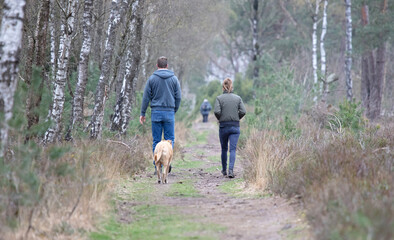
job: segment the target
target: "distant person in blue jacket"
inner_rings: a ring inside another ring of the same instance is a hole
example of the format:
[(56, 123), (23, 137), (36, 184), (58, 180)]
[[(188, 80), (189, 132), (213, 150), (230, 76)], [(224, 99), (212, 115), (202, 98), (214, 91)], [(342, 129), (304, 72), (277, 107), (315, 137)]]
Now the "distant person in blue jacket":
[(207, 99), (204, 99), (204, 100), (200, 107), (200, 111), (203, 117), (203, 122), (208, 122), (208, 116), (212, 108), (211, 105)]
[[(149, 78), (145, 86), (141, 107), (140, 122), (142, 125), (146, 119), (145, 115), (147, 108), (150, 102), (151, 112), (152, 135), (153, 139), (152, 150), (154, 152), (156, 146), (162, 139), (163, 132), (165, 140), (171, 140), (174, 149), (175, 135), (174, 131), (175, 127), (175, 114), (179, 108), (181, 100), (181, 91), (180, 84), (177, 77), (175, 76), (173, 71), (168, 70), (167, 57), (160, 57), (157, 61), (157, 69)], [(171, 167), (170, 165), (169, 171), (171, 171)]]

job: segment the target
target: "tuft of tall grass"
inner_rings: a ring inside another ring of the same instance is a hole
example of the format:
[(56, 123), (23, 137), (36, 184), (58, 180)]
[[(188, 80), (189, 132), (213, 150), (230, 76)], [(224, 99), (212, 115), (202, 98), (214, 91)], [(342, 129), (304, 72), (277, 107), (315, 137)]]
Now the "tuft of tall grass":
[(351, 123), (348, 127), (339, 113), (335, 118), (330, 118), (324, 122), (328, 123), (331, 119), (335, 119), (341, 128), (321, 125), (322, 121), (317, 121), (306, 115), (302, 116), (296, 126), (300, 131), (300, 136), (290, 138), (278, 131), (267, 130), (255, 131), (251, 133), (242, 151), (245, 161), (245, 170), (244, 177), (250, 186), (256, 187), (289, 197), (297, 196), (304, 202), (308, 220), (317, 239), (392, 239), (394, 235), (394, 156), (393, 152), (394, 142), (394, 124), (392, 120), (376, 125), (364, 123), (355, 127), (356, 120), (350, 118)]
[[(146, 168), (150, 150), (143, 142), (148, 140), (134, 138), (121, 142), (109, 140), (94, 141), (80, 140), (71, 145), (71, 143), (49, 146), (37, 153), (35, 157), (26, 158), (26, 154), (15, 152), (14, 160), (3, 162), (8, 169), (1, 177), (1, 195), (5, 197), (0, 200), (0, 231), (6, 239), (19, 239), (26, 236), (30, 239), (70, 239), (83, 238), (86, 232), (94, 228), (95, 219), (106, 211), (108, 204), (109, 194), (120, 179), (134, 174)], [(7, 214), (10, 208), (10, 203), (13, 203), (14, 215), (10, 218)], [(14, 178), (5, 181), (7, 175)]]

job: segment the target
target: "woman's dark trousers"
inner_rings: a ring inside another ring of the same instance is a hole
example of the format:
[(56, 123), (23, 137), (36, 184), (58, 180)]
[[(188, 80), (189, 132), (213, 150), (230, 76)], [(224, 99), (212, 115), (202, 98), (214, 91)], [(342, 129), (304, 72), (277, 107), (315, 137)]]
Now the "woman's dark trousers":
[(236, 150), (237, 144), (240, 134), (240, 127), (236, 126), (221, 126), (219, 129), (219, 134), (222, 152), (221, 154), (222, 168), (223, 171), (226, 171), (227, 167), (227, 153), (230, 147), (230, 153), (229, 170), (233, 170), (236, 157)]

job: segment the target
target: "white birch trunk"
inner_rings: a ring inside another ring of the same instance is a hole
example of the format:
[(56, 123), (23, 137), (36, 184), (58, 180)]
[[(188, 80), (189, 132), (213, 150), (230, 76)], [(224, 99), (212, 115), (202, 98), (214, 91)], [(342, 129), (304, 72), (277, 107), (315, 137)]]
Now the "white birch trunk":
[(56, 18), (55, 20), (54, 8), (55, 0), (51, 0), (50, 15), (49, 25), (50, 39), (50, 54), (51, 74), (51, 78), (53, 79), (55, 75), (56, 71), (56, 36), (55, 26)]
[(128, 101), (128, 98), (126, 92), (127, 92), (126, 88), (127, 88), (129, 84), (127, 81), (129, 78), (131, 70), (132, 64), (132, 52), (130, 48), (128, 48), (127, 53), (126, 59), (127, 59), (125, 67), (125, 73), (122, 80), (122, 83), (119, 96), (118, 96), (113, 115), (111, 125), (111, 130), (114, 131), (120, 130), (120, 128), (122, 124), (122, 112), (124, 104)]
[(137, 10), (135, 38), (134, 45), (134, 54), (133, 65), (130, 78), (131, 80), (130, 89), (128, 92), (128, 103), (124, 107), (126, 110), (122, 111), (123, 115), (122, 117), (123, 119), (121, 129), (121, 134), (125, 134), (130, 120), (132, 108), (135, 102), (135, 95), (139, 72), (142, 56), (142, 44), (143, 22), (144, 22), (143, 17), (143, 8), (145, 0), (139, 0), (139, 4)]
[(59, 55), (57, 63), (57, 68), (55, 81), (54, 86), (53, 101), (52, 106), (52, 110), (50, 115), (51, 125), (44, 135), (43, 144), (50, 143), (60, 139), (60, 135), (62, 128), (62, 118), (64, 107), (65, 95), (64, 91), (67, 78), (67, 70), (69, 62), (69, 57), (70, 49), (72, 41), (72, 35), (74, 32), (74, 23), (78, 2), (78, 0), (68, 0), (67, 9), (64, 18), (65, 22), (61, 26), (61, 33), (59, 47)]
[(312, 58), (313, 78), (313, 88), (315, 96), (313, 97), (314, 102), (317, 102), (317, 92), (316, 90), (318, 81), (317, 68), (317, 31), (318, 17), (320, 0), (316, 0), (315, 5), (315, 11), (313, 17), (313, 23), (312, 42)]
[(326, 32), (327, 32), (327, 10), (328, 0), (324, 0), (323, 13), (322, 25), (322, 29), (320, 41), (320, 45), (321, 63), (321, 74), (320, 91), (322, 95), (322, 102), (326, 102), (327, 95), (329, 90), (329, 86), (327, 82), (326, 69), (326, 53), (324, 44)]
[(93, 4), (93, 0), (85, 0), (84, 7), (83, 22), (83, 41), (80, 53), (80, 56), (78, 68), (78, 76), (77, 85), (74, 93), (73, 106), (73, 116), (71, 128), (72, 128), (76, 125), (83, 125), (83, 112), (84, 98), (86, 86), (88, 79), (89, 57), (91, 49), (92, 38), (91, 36), (92, 18)]
[[(90, 137), (93, 139), (101, 138), (101, 134), (104, 115), (104, 109), (106, 100), (108, 96), (109, 87), (108, 82), (110, 76), (112, 61), (112, 56), (114, 51), (114, 47), (116, 42), (116, 31), (121, 19), (121, 12), (123, 12), (123, 8), (119, 9), (118, 4), (120, 0), (112, 0), (111, 6), (111, 10), (109, 19), (109, 23), (106, 35), (105, 47), (102, 65), (102, 69), (98, 84), (96, 90), (95, 103), (94, 112), (91, 121), (89, 125), (90, 129)], [(124, 4), (129, 1), (124, 0)], [(123, 6), (123, 4), (119, 4), (119, 5)]]
[(130, 46), (127, 50), (127, 60), (125, 68), (125, 73), (123, 78), (121, 90), (114, 111), (114, 113), (111, 125), (111, 129), (119, 131), (121, 134), (125, 134), (129, 122), (132, 102), (133, 93), (137, 79), (139, 70), (140, 60), (142, 56), (141, 53), (141, 48), (142, 32), (143, 22), (141, 14), (142, 8), (144, 1), (140, 0), (136, 0), (133, 4), (133, 14), (132, 21), (130, 25), (129, 33), (131, 34), (130, 41), (128, 46)]
[(347, 101), (351, 101), (353, 97), (352, 91), (352, 87), (353, 87), (351, 75), (352, 61), (352, 27), (351, 6), (351, 0), (345, 0), (346, 12), (345, 11), (346, 23), (346, 43), (345, 70), (346, 83)]
[(9, 129), (8, 122), (12, 117), (12, 110), (14, 102), (14, 95), (16, 88), (19, 68), (18, 68), (22, 38), (22, 33), (24, 14), (25, 0), (4, 0), (3, 13), (0, 32), (0, 111), (2, 115), (0, 119), (0, 136), (1, 134), (0, 143), (0, 157), (4, 157), (4, 152), (8, 142), (8, 133)]

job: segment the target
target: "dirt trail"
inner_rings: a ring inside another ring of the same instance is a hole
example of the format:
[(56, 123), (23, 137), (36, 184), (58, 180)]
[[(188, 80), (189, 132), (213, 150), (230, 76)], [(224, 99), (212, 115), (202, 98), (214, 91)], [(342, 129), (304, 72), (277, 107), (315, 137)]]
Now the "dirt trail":
[[(242, 159), (237, 158), (234, 171), (236, 177), (232, 179), (223, 177), (220, 172), (220, 146), (217, 127), (216, 123), (197, 123), (193, 125), (192, 131), (197, 134), (204, 133), (207, 139), (204, 143), (200, 143), (195, 139), (182, 150), (189, 157), (191, 165), (196, 167), (177, 167), (176, 161), (183, 161), (179, 159), (174, 159), (173, 171), (169, 176), (169, 185), (157, 184), (157, 177), (152, 175), (151, 171), (145, 175), (141, 176), (134, 181), (148, 181), (152, 183), (152, 190), (143, 202), (139, 201), (124, 202), (118, 209), (119, 220), (132, 223), (132, 213), (129, 207), (141, 204), (162, 205), (175, 208), (185, 219), (189, 218), (193, 221), (223, 226), (223, 230), (214, 238), (227, 239), (306, 239), (306, 226), (302, 220), (300, 212), (295, 210), (295, 205), (280, 197), (266, 196), (258, 196), (250, 194), (235, 196), (220, 189), (222, 185), (235, 186), (243, 184), (242, 175)], [(169, 196), (168, 192), (176, 185), (181, 185), (190, 181), (198, 192), (199, 196), (183, 196), (181, 191)], [(236, 181), (231, 183), (228, 181)]]

